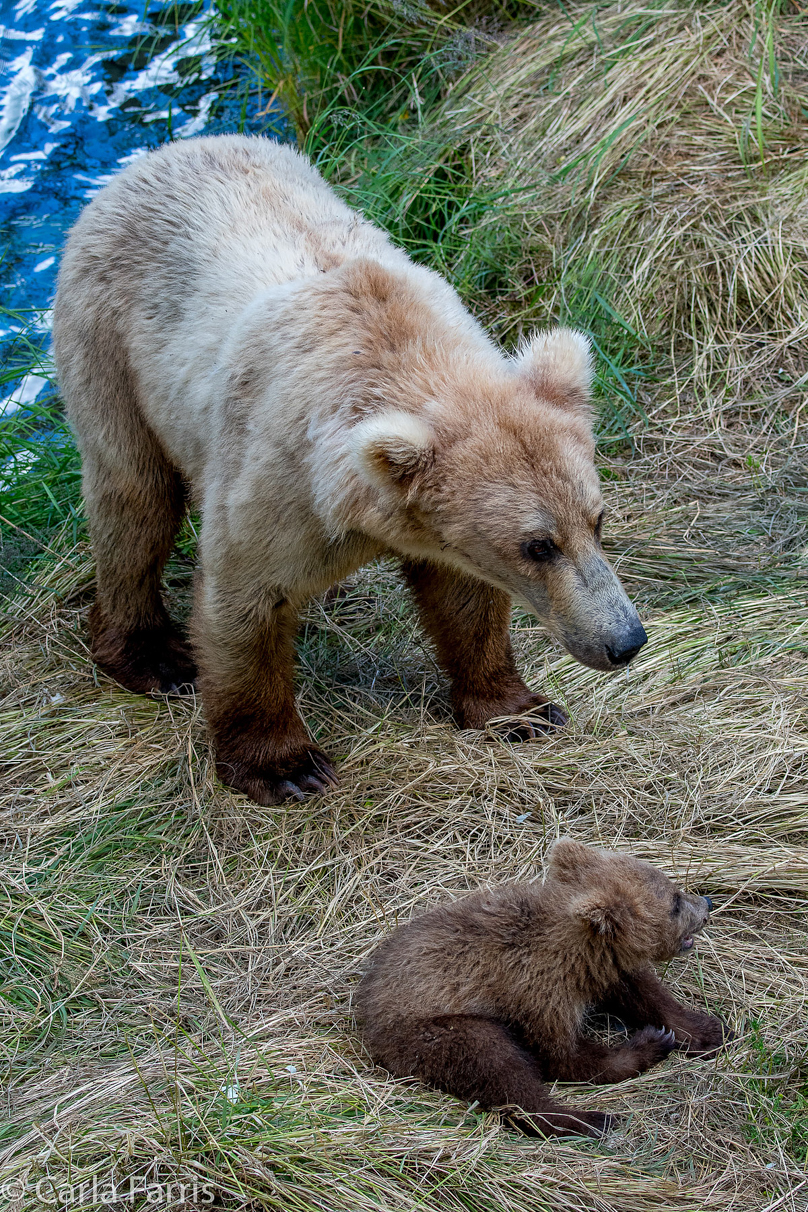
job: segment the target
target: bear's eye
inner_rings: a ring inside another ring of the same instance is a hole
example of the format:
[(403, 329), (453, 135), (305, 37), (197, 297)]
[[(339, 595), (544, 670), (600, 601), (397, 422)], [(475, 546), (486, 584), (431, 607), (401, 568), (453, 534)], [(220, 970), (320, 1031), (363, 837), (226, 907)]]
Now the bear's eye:
[(673, 903), (672, 912), (672, 916), (676, 916), (680, 912), (682, 904), (682, 898), (680, 893), (676, 893)]
[(550, 560), (558, 552), (558, 548), (552, 540), (548, 539), (533, 539), (524, 543), (522, 547), (523, 553), (527, 558), (535, 562), (545, 562)]

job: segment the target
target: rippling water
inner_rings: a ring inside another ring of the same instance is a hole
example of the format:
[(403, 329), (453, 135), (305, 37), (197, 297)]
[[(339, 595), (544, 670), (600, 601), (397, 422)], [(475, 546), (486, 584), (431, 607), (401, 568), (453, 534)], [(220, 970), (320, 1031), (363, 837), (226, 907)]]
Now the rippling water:
[[(262, 97), (212, 56), (204, 3), (94, 3), (90, 0), (0, 0), (0, 305), (19, 316), (0, 315), (0, 363), (13, 347), (15, 336), (30, 323), (46, 340), (59, 253), (67, 230), (87, 200), (119, 169), (142, 153), (172, 138), (237, 129), (282, 133), (280, 118), (269, 119), (262, 111)], [(48, 379), (30, 373), (0, 404), (0, 413), (34, 401)]]

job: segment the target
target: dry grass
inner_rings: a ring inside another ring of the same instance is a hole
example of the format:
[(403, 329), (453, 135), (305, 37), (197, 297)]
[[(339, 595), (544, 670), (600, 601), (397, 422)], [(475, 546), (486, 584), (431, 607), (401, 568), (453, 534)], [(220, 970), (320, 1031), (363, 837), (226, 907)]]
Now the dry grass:
[(801, 6), (749, 0), (725, 4), (626, 2), (607, 4), (565, 3), (563, 21), (555, 5), (537, 6), (545, 12), (454, 88), (442, 118), (460, 142), (466, 136), (473, 145), (476, 180), (513, 193), (512, 221), (519, 214), (525, 258), (519, 287), (532, 315), (538, 307), (550, 317), (573, 304), (568, 296), (595, 283), (619, 316), (652, 346), (670, 350), (680, 396), (704, 406), (715, 396), (709, 420), (720, 424), (722, 412), (761, 393), (790, 396), (806, 373), (808, 255), (808, 171), (805, 160), (805, 88), (808, 77), (808, 26)]
[[(76, 1181), (93, 1173), (214, 1178), (223, 1206), (289, 1209), (577, 1209), (726, 1208), (801, 1207), (806, 1121), (804, 1086), (808, 973), (804, 921), (808, 884), (807, 601), (787, 585), (649, 610), (649, 652), (628, 679), (599, 677), (551, 649), (527, 618), (517, 619), (516, 638), (532, 680), (551, 687), (575, 712), (572, 729), (551, 741), (512, 747), (492, 737), (456, 733), (447, 722), (444, 691), (389, 567), (367, 570), (336, 603), (312, 605), (302, 638), (300, 699), (312, 729), (340, 759), (343, 788), (331, 798), (261, 811), (215, 783), (200, 708), (186, 702), (137, 699), (93, 675), (84, 644), (82, 614), (93, 567), (85, 550), (73, 548), (8, 624), (0, 746), (8, 761), (2, 804), (7, 850), (2, 928), (8, 945), (3, 1038), (8, 1083), (7, 1172)], [(713, 895), (719, 908), (695, 958), (667, 974), (684, 995), (729, 1017), (741, 1038), (715, 1062), (674, 1061), (622, 1086), (578, 1093), (582, 1103), (623, 1112), (626, 1125), (603, 1146), (516, 1141), (493, 1118), (374, 1071), (352, 1032), (348, 999), (363, 958), (385, 930), (420, 907), (488, 882), (538, 874), (548, 843), (561, 832), (631, 849)], [(638, 538), (633, 518), (619, 518), (616, 543)], [(621, 490), (628, 507), (639, 486), (628, 480)]]
[[(743, 1210), (796, 1212), (808, 1206), (808, 951), (805, 928), (808, 875), (808, 606), (805, 575), (805, 196), (804, 125), (795, 100), (805, 63), (805, 18), (741, 1), (709, 4), (571, 6), (572, 34), (549, 9), (453, 89), (445, 105), (459, 131), (466, 122), (480, 179), (509, 180), (535, 191), (523, 214), (525, 247), (552, 289), (530, 293), (526, 261), (514, 263), (514, 305), (496, 317), (503, 331), (557, 312), (587, 250), (661, 368), (643, 395), (648, 416), (620, 457), (604, 458), (611, 552), (647, 621), (650, 643), (629, 678), (595, 675), (556, 651), (524, 615), (513, 632), (530, 679), (569, 706), (574, 723), (554, 739), (517, 746), (449, 726), (444, 688), (391, 566), (366, 569), (337, 600), (311, 604), (301, 638), (299, 696), (311, 730), (340, 762), (341, 790), (301, 805), (262, 810), (216, 784), (201, 711), (195, 703), (133, 697), (92, 672), (82, 621), (94, 575), (88, 550), (64, 542), (29, 594), (11, 600), (3, 622), (0, 822), (6, 854), (0, 873), (0, 1039), (7, 1115), (0, 1131), (2, 1182), (17, 1181), (12, 1208), (42, 1207), (43, 1179), (75, 1186), (73, 1207), (102, 1206), (86, 1182), (95, 1176), (214, 1184), (217, 1206), (307, 1212)], [(571, 1099), (626, 1116), (606, 1144), (521, 1141), (475, 1109), (373, 1070), (352, 1029), (349, 997), (364, 958), (385, 930), (418, 909), (491, 881), (539, 875), (548, 845), (560, 833), (631, 849), (713, 896), (718, 909), (694, 957), (667, 972), (682, 995), (731, 1019), (739, 1039), (714, 1062), (673, 1060), (620, 1087), (572, 1090)], [(190, 568), (178, 560), (170, 578), (175, 609), (187, 604)]]

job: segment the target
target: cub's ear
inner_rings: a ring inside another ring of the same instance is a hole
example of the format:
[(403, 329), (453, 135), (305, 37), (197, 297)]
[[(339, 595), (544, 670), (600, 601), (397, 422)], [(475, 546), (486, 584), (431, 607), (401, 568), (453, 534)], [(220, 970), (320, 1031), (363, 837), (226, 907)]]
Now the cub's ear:
[(353, 430), (353, 448), (360, 468), (366, 476), (384, 487), (395, 485), (408, 488), (417, 475), (432, 464), (435, 454), (435, 435), (428, 423), (402, 410), (388, 410), (361, 421)]
[(599, 853), (593, 848), (569, 838), (563, 838), (555, 842), (550, 852), (548, 872), (550, 877), (566, 883), (586, 882), (596, 869), (599, 863)]
[(615, 938), (629, 926), (632, 914), (630, 904), (603, 890), (597, 890), (586, 894), (575, 900), (571, 907), (572, 914), (583, 923), (593, 936), (606, 940)]
[(589, 339), (580, 331), (564, 328), (556, 328), (534, 334), (520, 352), (517, 359), (519, 373), (529, 382), (537, 394), (559, 408), (588, 413), (593, 375), (593, 360)]

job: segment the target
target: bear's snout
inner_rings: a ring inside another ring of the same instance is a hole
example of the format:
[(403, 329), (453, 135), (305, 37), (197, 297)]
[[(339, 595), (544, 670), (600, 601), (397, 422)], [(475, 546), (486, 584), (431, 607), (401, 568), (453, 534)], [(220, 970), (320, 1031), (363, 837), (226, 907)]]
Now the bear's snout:
[(678, 954), (684, 954), (693, 949), (695, 942), (695, 937), (706, 927), (713, 904), (710, 896), (700, 896), (696, 894), (678, 894), (681, 898), (681, 914), (677, 913), (677, 919), (680, 931), (678, 949)]
[(614, 645), (606, 645), (606, 653), (613, 666), (621, 667), (627, 665), (639, 652), (646, 643), (648, 638), (644, 628), (638, 618), (621, 639)]
[[(558, 568), (552, 567), (545, 581), (551, 608), (549, 612), (551, 630), (575, 659), (594, 669), (609, 672), (625, 667), (640, 651), (647, 642), (648, 637), (637, 612), (610, 565), (598, 552), (591, 556), (558, 561)], [(525, 597), (539, 617), (547, 617), (546, 604), (530, 589), (526, 589)]]

